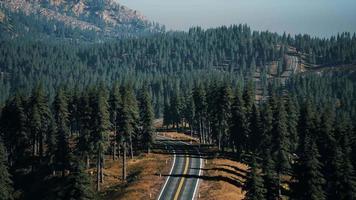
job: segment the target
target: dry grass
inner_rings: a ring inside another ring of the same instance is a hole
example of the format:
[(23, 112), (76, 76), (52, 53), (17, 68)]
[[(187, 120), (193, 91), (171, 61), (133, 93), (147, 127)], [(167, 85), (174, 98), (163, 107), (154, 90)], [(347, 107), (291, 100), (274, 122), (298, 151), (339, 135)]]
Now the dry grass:
[(200, 185), (199, 192), (200, 199), (211, 200), (225, 200), (230, 199), (239, 200), (244, 198), (244, 193), (241, 188), (245, 178), (247, 166), (241, 163), (227, 159), (216, 158), (214, 159), (208, 160), (204, 167), (203, 174), (203, 180)]
[(104, 170), (104, 183), (102, 186), (103, 190), (102, 195), (103, 199), (114, 200), (139, 199), (156, 199), (165, 180), (165, 177), (160, 177), (159, 174), (164, 174), (168, 173), (171, 166), (171, 160), (169, 155), (165, 155), (152, 153), (150, 154), (144, 154), (131, 160), (130, 158), (128, 161), (128, 166), (127, 170), (128, 178), (127, 182), (125, 183), (121, 180), (122, 166), (121, 161), (115, 160), (117, 161), (108, 160), (106, 163), (106, 167)]
[(159, 135), (173, 139), (182, 141), (187, 142), (192, 142), (193, 144), (197, 144), (199, 141), (199, 139), (194, 137), (192, 137), (189, 135), (183, 134), (185, 133), (171, 132), (162, 132), (160, 133), (159, 134)]

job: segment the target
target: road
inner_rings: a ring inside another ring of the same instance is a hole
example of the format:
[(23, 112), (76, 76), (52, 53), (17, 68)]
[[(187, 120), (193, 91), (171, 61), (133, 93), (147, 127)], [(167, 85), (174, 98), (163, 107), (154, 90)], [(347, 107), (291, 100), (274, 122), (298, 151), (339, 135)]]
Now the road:
[(202, 172), (201, 170), (203, 162), (201, 157), (200, 157), (198, 148), (192, 145), (183, 142), (160, 137), (158, 139), (160, 143), (165, 145), (168, 151), (173, 154), (173, 161), (171, 169), (169, 174), (163, 175), (167, 177), (165, 183), (162, 188), (158, 198), (158, 200), (191, 200), (197, 198), (198, 193), (199, 181), (199, 175), (200, 177)]

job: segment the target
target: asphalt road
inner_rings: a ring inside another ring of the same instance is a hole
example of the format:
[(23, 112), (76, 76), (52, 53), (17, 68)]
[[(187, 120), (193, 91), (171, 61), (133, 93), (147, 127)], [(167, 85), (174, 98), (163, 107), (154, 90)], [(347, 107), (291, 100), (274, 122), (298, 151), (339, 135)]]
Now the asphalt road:
[(169, 174), (165, 174), (164, 176), (167, 176), (165, 183), (162, 188), (158, 198), (158, 200), (191, 200), (197, 198), (198, 193), (199, 181), (199, 177), (202, 173), (201, 170), (203, 162), (199, 154), (198, 148), (187, 143), (179, 141), (172, 140), (165, 138), (159, 138), (159, 142), (165, 145), (168, 151), (173, 154), (173, 163)]

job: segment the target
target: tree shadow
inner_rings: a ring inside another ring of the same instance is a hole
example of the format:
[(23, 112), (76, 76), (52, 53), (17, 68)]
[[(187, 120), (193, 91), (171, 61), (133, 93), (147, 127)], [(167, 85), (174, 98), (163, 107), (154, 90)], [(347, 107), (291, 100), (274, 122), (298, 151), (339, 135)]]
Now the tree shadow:
[(235, 176), (245, 179), (246, 177), (246, 175), (242, 173), (244, 173), (243, 171), (241, 174), (241, 172), (228, 169), (221, 167), (215, 167), (213, 168), (192, 168), (190, 169), (194, 169), (206, 171), (222, 171), (226, 173), (228, 173)]
[(219, 181), (223, 181), (231, 184), (237, 187), (242, 187), (243, 183), (241, 181), (228, 177), (219, 175), (217, 176), (198, 175), (194, 175), (180, 174), (174, 174), (168, 175), (166, 174), (161, 176), (172, 177), (179, 177), (179, 178), (183, 177), (188, 179), (193, 178), (200, 179), (208, 181), (214, 181), (218, 182)]

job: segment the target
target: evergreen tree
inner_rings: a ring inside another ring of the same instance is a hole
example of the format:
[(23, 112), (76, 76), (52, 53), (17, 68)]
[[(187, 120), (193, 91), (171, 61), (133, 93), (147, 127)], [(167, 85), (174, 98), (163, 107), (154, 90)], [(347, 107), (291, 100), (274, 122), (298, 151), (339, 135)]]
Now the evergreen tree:
[(252, 111), (253, 107), (253, 105), (255, 102), (255, 96), (253, 83), (252, 81), (248, 81), (247, 85), (244, 90), (243, 97), (243, 98), (245, 105), (246, 113), (246, 117), (249, 119), (251, 116)]
[(223, 152), (226, 145), (227, 147), (228, 142), (226, 142), (230, 139), (228, 139), (229, 121), (231, 118), (231, 103), (232, 99), (231, 88), (225, 85), (220, 88), (220, 92), (219, 92), (217, 109), (219, 110), (217, 121), (218, 123), (219, 131), (217, 141), (218, 139), (218, 148), (223, 150)]
[(181, 114), (182, 108), (182, 102), (179, 91), (175, 90), (171, 98), (170, 102), (170, 106), (171, 118), (174, 126), (175, 125), (177, 129), (178, 132), (179, 128), (179, 124), (181, 123), (181, 118), (182, 118)]
[(54, 176), (58, 165), (57, 161), (57, 157), (59, 150), (57, 149), (58, 147), (57, 143), (58, 135), (57, 136), (58, 132), (57, 127), (55, 122), (52, 118), (49, 132), (47, 134), (46, 142), (47, 146), (47, 150), (46, 159), (48, 167), (50, 171)]
[(278, 175), (279, 195), (281, 199), (281, 190), (280, 186), (281, 182), (281, 175), (288, 173), (289, 169), (291, 168), (290, 163), (290, 159), (289, 146), (290, 146), (288, 137), (289, 137), (287, 130), (287, 115), (285, 109), (283, 100), (279, 100), (277, 113), (276, 118), (274, 122), (272, 133), (272, 144), (273, 144), (271, 149), (272, 151), (272, 156), (276, 165), (275, 164), (277, 175)]
[(168, 130), (168, 126), (173, 123), (171, 118), (172, 118), (170, 109), (170, 105), (167, 103), (166, 102), (164, 106), (163, 119), (163, 126), (167, 126), (166, 127)]
[(119, 138), (118, 127), (119, 113), (121, 109), (121, 97), (119, 91), (119, 87), (118, 83), (115, 83), (111, 91), (110, 96), (109, 102), (110, 110), (109, 108), (110, 114), (110, 116), (111, 128), (114, 134), (112, 140), (112, 145), (113, 159), (114, 161), (116, 157), (117, 145)]
[(336, 136), (341, 147), (341, 151), (342, 153), (340, 157), (340, 163), (339, 165), (340, 169), (336, 169), (339, 175), (339, 179), (337, 181), (336, 187), (339, 194), (338, 199), (356, 199), (356, 181), (354, 167), (351, 161), (351, 142), (350, 140), (353, 128), (350, 120), (347, 114), (343, 114), (338, 118), (336, 128)]
[(89, 200), (94, 199), (95, 196), (93, 190), (92, 192), (91, 182), (89, 178), (87, 173), (84, 170), (83, 164), (79, 161), (74, 168), (74, 169), (67, 178), (67, 180), (66, 184), (64, 188), (65, 193), (62, 199), (75, 200)]
[(63, 177), (66, 169), (70, 169), (71, 151), (69, 144), (70, 131), (69, 124), (68, 100), (68, 99), (63, 89), (59, 89), (54, 101), (53, 105), (54, 109), (54, 118), (57, 126), (56, 143), (57, 147), (55, 148), (56, 150), (55, 157), (55, 161), (62, 173)]
[(94, 150), (94, 143), (91, 136), (92, 136), (92, 127), (93, 109), (90, 102), (89, 91), (84, 91), (86, 92), (83, 92), (80, 98), (79, 111), (79, 126), (80, 130), (79, 132), (79, 136), (77, 139), (77, 143), (76, 150), (79, 155), (86, 161), (86, 168), (90, 168), (90, 157)]
[(326, 199), (325, 193), (323, 189), (325, 182), (325, 180), (321, 172), (321, 164), (318, 159), (319, 159), (319, 155), (316, 143), (308, 136), (304, 138), (304, 144), (301, 151), (298, 156), (298, 159), (295, 165), (294, 172), (293, 182), (291, 187), (293, 192), (293, 199), (300, 199), (321, 200)]
[(94, 147), (96, 151), (97, 159), (97, 183), (96, 185), (97, 191), (100, 191), (100, 183), (104, 183), (103, 182), (104, 155), (107, 146), (110, 124), (109, 107), (107, 99), (108, 99), (107, 94), (105, 89), (102, 85), (97, 93), (97, 94), (92, 112), (93, 114), (93, 119), (94, 123), (92, 127), (93, 127), (92, 138), (94, 142)]
[(270, 104), (268, 103), (267, 103), (263, 105), (261, 114), (262, 120), (262, 124), (263, 132), (262, 139), (261, 144), (262, 142), (261, 148), (262, 152), (265, 152), (266, 149), (271, 149), (272, 141), (273, 120), (273, 115)]
[(33, 90), (31, 97), (30, 102), (29, 101), (31, 107), (30, 122), (31, 126), (30, 128), (32, 136), (32, 145), (33, 153), (32, 151), (33, 156), (39, 156), (40, 160), (43, 157), (44, 153), (44, 147), (45, 133), (47, 133), (50, 127), (51, 121), (51, 114), (48, 103), (48, 99), (44, 92), (43, 86), (44, 85), (40, 84)]
[(246, 145), (248, 141), (249, 136), (248, 121), (246, 118), (245, 113), (245, 109), (243, 100), (240, 92), (237, 89), (237, 93), (235, 95), (232, 105), (231, 110), (230, 133), (232, 139), (238, 155), (240, 157), (244, 150), (246, 150)]
[(122, 147), (123, 151), (122, 161), (123, 165), (122, 170), (122, 179), (126, 182), (127, 174), (126, 170), (127, 166), (126, 158), (127, 156), (127, 148), (129, 145), (131, 152), (131, 157), (133, 157), (132, 142), (132, 134), (133, 136), (135, 130), (138, 130), (136, 129), (137, 115), (137, 106), (135, 98), (132, 91), (130, 87), (126, 85), (122, 89), (122, 102), (121, 109), (119, 117), (119, 130), (121, 135), (120, 139), (121, 139), (120, 143)]
[(289, 152), (293, 153), (296, 152), (298, 144), (298, 129), (297, 131), (298, 123), (298, 113), (297, 109), (296, 100), (295, 98), (291, 96), (287, 96), (286, 104), (285, 109), (286, 107), (287, 119), (287, 127), (290, 140), (289, 145)]
[(7, 158), (6, 152), (1, 137), (0, 138), (0, 198), (6, 200), (12, 200), (13, 198), (13, 192), (11, 176), (8, 171)]
[(263, 175), (264, 185), (266, 189), (266, 194), (265, 196), (267, 200), (274, 200), (279, 198), (279, 187), (278, 176), (275, 170), (275, 165), (276, 165), (272, 158), (271, 154), (270, 149), (265, 149), (264, 153), (262, 169)]
[(199, 85), (194, 88), (193, 89), (192, 96), (194, 104), (195, 110), (196, 123), (197, 123), (196, 129), (198, 130), (199, 134), (199, 138), (201, 143), (206, 143), (207, 138), (206, 135), (208, 134), (204, 134), (204, 127), (206, 115), (207, 103), (206, 98), (206, 94), (204, 88), (200, 85)]
[(148, 154), (150, 151), (151, 146), (152, 148), (154, 129), (153, 124), (154, 116), (151, 99), (146, 87), (144, 87), (141, 92), (140, 99), (139, 99), (140, 119), (140, 125), (142, 128), (142, 145), (146, 147)]
[(5, 146), (7, 147), (9, 155), (8, 154), (9, 159), (9, 163), (12, 167), (16, 168), (20, 168), (25, 167), (28, 161), (30, 155), (28, 151), (29, 146), (28, 142), (29, 138), (27, 123), (27, 118), (24, 107), (25, 101), (21, 95), (17, 94), (15, 97), (7, 101), (7, 102), (1, 113), (0, 125), (0, 129), (4, 134), (4, 139), (6, 142)]
[(263, 138), (263, 133), (260, 115), (258, 108), (256, 104), (253, 104), (251, 116), (250, 123), (249, 122), (251, 132), (251, 136), (249, 139), (249, 150), (250, 150), (254, 153), (259, 155), (261, 153), (260, 149), (262, 144)]
[(196, 122), (195, 112), (196, 113), (194, 101), (192, 95), (188, 95), (185, 97), (186, 101), (184, 108), (184, 117), (186, 121), (189, 125), (191, 135), (191, 137), (195, 128)]
[(254, 157), (253, 157), (251, 162), (250, 165), (249, 170), (247, 174), (246, 180), (244, 184), (243, 188), (246, 192), (244, 200), (262, 200), (266, 199), (265, 196), (266, 191), (263, 184), (263, 180), (258, 169), (257, 164), (257, 163)]

